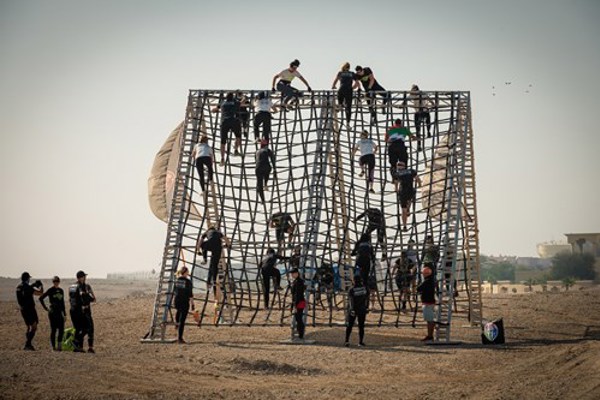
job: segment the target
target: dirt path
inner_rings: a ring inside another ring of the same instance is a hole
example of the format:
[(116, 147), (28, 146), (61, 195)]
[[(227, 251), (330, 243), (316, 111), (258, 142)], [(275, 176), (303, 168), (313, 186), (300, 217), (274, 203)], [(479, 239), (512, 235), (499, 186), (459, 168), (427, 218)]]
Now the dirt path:
[[(316, 346), (282, 346), (279, 341), (289, 336), (288, 328), (258, 328), (237, 327), (202, 328), (188, 327), (186, 333), (189, 345), (140, 344), (139, 339), (147, 331), (152, 301), (152, 296), (137, 293), (135, 297), (101, 301), (94, 309), (98, 354), (54, 353), (49, 350), (47, 321), (39, 308), (41, 326), (35, 339), (36, 352), (22, 352), (24, 325), (14, 302), (0, 302), (0, 357), (0, 398), (110, 399), (115, 398), (150, 399), (207, 398), (271, 399), (291, 398), (300, 399), (328, 398), (370, 399), (451, 399), (455, 398), (490, 399), (600, 399), (600, 289), (569, 293), (537, 293), (529, 295), (498, 295), (485, 297), (486, 316), (504, 316), (508, 345), (493, 347), (479, 345), (478, 331), (457, 328), (454, 338), (464, 342), (459, 346), (424, 346), (417, 340), (424, 335), (422, 329), (371, 328), (367, 332), (367, 348), (343, 348), (343, 328), (309, 329), (308, 337), (317, 341)], [(111, 297), (107, 287), (105, 298)]]

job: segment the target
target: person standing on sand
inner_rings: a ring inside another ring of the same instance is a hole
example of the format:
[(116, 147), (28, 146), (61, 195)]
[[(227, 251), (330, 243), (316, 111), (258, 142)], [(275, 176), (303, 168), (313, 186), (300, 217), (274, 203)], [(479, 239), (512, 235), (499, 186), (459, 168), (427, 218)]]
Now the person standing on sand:
[[(60, 283), (60, 279), (58, 276), (54, 276), (52, 281), (53, 286), (47, 290), (44, 294), (40, 296), (39, 300), (42, 306), (48, 313), (51, 329), (50, 338), (52, 349), (57, 351), (61, 351), (64, 332), (64, 328), (66, 313), (64, 299), (64, 293), (63, 289), (59, 287)], [(44, 301), (47, 296), (49, 299), (50, 307), (47, 307)]]
[(421, 300), (424, 320), (427, 322), (427, 336), (421, 340), (425, 342), (433, 340), (433, 333), (435, 324), (434, 320), (435, 294), (435, 283), (432, 270), (428, 267), (424, 267), (422, 272), (424, 279), (422, 283), (417, 288), (417, 292), (421, 294)]
[(348, 292), (348, 319), (346, 329), (345, 346), (349, 348), (349, 340), (356, 319), (358, 318), (359, 340), (359, 347), (364, 347), (365, 324), (366, 316), (368, 311), (369, 293), (367, 289), (364, 285), (361, 276), (356, 276), (354, 282), (354, 286)]
[(292, 302), (291, 303), (292, 310), (296, 323), (296, 327), (299, 339), (304, 339), (305, 329), (305, 325), (303, 320), (304, 312), (306, 307), (305, 294), (306, 287), (304, 281), (300, 276), (298, 268), (295, 268), (290, 271), (293, 281), (291, 287)]
[(35, 335), (39, 321), (35, 306), (34, 295), (40, 296), (43, 291), (43, 285), (39, 280), (30, 285), (31, 275), (27, 272), (23, 272), (21, 276), (21, 282), (16, 289), (16, 293), (17, 301), (19, 305), (21, 313), (27, 327), (26, 336), (26, 343), (23, 349), (32, 351), (36, 349), (32, 346), (32, 341)]
[(84, 336), (88, 335), (88, 353), (95, 353), (94, 347), (94, 324), (91, 312), (91, 303), (97, 302), (91, 286), (86, 283), (86, 276), (85, 272), (80, 270), (76, 273), (77, 282), (69, 287), (70, 309), (71, 320), (76, 331), (74, 344), (75, 346), (74, 352), (84, 352), (83, 347)]
[(186, 319), (190, 309), (195, 310), (193, 298), (193, 288), (192, 283), (189, 277), (189, 269), (184, 266), (179, 272), (179, 276), (175, 283), (175, 287), (174, 289), (175, 295), (174, 299), (175, 303), (176, 313), (175, 319), (178, 332), (178, 343), (182, 345), (186, 343), (183, 337)]

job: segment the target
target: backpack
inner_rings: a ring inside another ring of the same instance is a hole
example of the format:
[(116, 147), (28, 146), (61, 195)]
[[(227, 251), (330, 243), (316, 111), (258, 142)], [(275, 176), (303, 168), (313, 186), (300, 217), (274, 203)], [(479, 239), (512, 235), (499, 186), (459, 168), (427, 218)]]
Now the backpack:
[(62, 351), (74, 351), (75, 347), (75, 328), (72, 327), (70, 328), (65, 329), (63, 338), (62, 347)]

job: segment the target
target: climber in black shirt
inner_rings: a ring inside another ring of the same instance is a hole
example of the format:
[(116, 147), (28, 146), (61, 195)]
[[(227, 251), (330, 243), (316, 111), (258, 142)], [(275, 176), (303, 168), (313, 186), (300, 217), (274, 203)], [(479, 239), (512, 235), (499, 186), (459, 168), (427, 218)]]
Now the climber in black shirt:
[(262, 138), (261, 143), (261, 147), (256, 154), (256, 168), (255, 170), (257, 178), (257, 191), (262, 203), (265, 204), (264, 190), (268, 190), (267, 185), (270, 173), (275, 167), (275, 157), (273, 152), (268, 147), (268, 140)]
[(203, 264), (207, 263), (207, 257), (209, 250), (211, 253), (211, 258), (207, 280), (207, 284), (210, 288), (211, 284), (216, 282), (222, 251), (223, 243), (224, 241), (226, 246), (230, 246), (231, 244), (228, 238), (222, 234), (219, 230), (212, 226), (201, 236), (200, 242), (198, 246), (203, 258)]
[(341, 66), (341, 70), (337, 74), (332, 85), (332, 89), (336, 89), (337, 82), (340, 81), (340, 87), (337, 94), (338, 105), (345, 107), (346, 122), (349, 123), (351, 119), (351, 112), (352, 102), (353, 88), (357, 82), (357, 77), (355, 73), (350, 70), (350, 64), (347, 62)]
[(274, 290), (280, 290), (281, 273), (276, 266), (278, 260), (288, 260), (289, 258), (277, 254), (274, 249), (270, 248), (267, 251), (265, 258), (262, 259), (259, 265), (263, 283), (264, 291), (263, 298), (264, 296), (264, 303), (265, 309), (269, 309), (270, 289), (270, 284), (272, 278), (274, 282)]
[[(375, 78), (372, 70), (368, 67), (364, 68), (360, 66), (356, 66), (355, 70), (357, 78), (362, 84), (364, 89), (367, 93), (367, 100), (372, 117), (376, 120), (376, 112), (372, 104), (375, 97), (375, 92), (379, 92), (378, 94), (383, 97), (384, 101), (383, 102), (384, 106), (389, 102), (389, 94), (378, 82)], [(386, 114), (384, 107), (383, 112), (383, 114)]]

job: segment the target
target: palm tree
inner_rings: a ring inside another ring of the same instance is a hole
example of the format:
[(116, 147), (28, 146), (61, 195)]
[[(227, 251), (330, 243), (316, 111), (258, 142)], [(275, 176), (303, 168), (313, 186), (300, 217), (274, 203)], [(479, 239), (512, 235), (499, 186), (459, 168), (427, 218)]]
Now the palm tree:
[(569, 277), (562, 279), (562, 283), (565, 288), (566, 291), (568, 291), (570, 287), (572, 287), (575, 283), (576, 282), (574, 278), (570, 277)]

